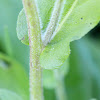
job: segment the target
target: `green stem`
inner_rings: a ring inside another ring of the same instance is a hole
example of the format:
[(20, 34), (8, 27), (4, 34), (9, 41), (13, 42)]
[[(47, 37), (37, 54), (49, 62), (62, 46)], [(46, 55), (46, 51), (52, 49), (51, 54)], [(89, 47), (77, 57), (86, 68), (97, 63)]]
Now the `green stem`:
[(55, 89), (56, 95), (57, 100), (67, 100), (67, 96), (65, 88), (64, 79), (64, 78), (61, 74), (59, 69), (55, 69), (54, 72), (55, 77), (56, 81), (56, 85)]
[(41, 40), (41, 35), (39, 19), (37, 9), (35, 0), (23, 0), (24, 9), (26, 14), (28, 26), (29, 37), (30, 51), (30, 100), (43, 100), (43, 96), (42, 83), (42, 70), (40, 66), (39, 59), (42, 49), (41, 44), (42, 43)]
[(48, 25), (45, 33), (44, 32), (43, 41), (44, 46), (45, 46), (49, 43), (54, 31), (56, 26), (57, 26), (58, 21), (61, 10), (63, 0), (56, 0), (56, 1), (52, 14), (50, 21)]

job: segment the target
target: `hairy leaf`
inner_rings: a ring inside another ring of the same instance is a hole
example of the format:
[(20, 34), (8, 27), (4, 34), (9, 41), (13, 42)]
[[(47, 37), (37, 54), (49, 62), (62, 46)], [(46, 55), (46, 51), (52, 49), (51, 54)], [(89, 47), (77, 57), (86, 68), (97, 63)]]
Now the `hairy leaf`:
[[(68, 57), (70, 53), (70, 45), (69, 47), (70, 42), (81, 38), (97, 25), (100, 19), (100, 8), (99, 3), (100, 5), (100, 0), (79, 0), (56, 0), (58, 1), (51, 0), (53, 1), (48, 0), (48, 2), (43, 1), (45, 0), (38, 1), (40, 0), (37, 0), (38, 9), (40, 17), (41, 28), (42, 34), (43, 44), (46, 45), (46, 46), (41, 54), (40, 59), (40, 63), (43, 68), (48, 69), (52, 69), (59, 68), (65, 61)], [(25, 36), (26, 33), (26, 40), (24, 37), (25, 42), (29, 41), (28, 40), (28, 36), (26, 31), (25, 34), (23, 34), (20, 29), (21, 34)], [(50, 41), (49, 43), (46, 41), (43, 40), (50, 38)], [(45, 37), (46, 32), (51, 34), (46, 36), (48, 37)], [(56, 5), (56, 3), (60, 3), (59, 6)], [(25, 15), (23, 14), (24, 15), (23, 18), (25, 18)], [(44, 8), (47, 7), (47, 9)], [(49, 37), (50, 36), (51, 36), (51, 38)], [(24, 13), (23, 11), (22, 13)], [(21, 26), (23, 26), (24, 24)], [(60, 10), (57, 10), (58, 9)], [(21, 21), (21, 18), (20, 19)]]
[[(79, 39), (87, 33), (93, 28), (96, 26), (100, 19), (100, 8), (99, 3), (100, 5), (100, 0), (88, 0), (83, 2), (82, 0), (77, 1), (73, 0), (75, 1), (72, 5), (73, 6), (75, 6), (74, 9), (70, 8), (66, 16), (62, 20), (59, 24), (58, 28), (56, 29), (54, 34), (57, 34), (52, 37), (52, 41), (46, 46), (41, 55), (40, 59), (41, 65), (43, 68), (50, 69), (56, 68), (61, 66), (62, 64), (67, 58), (70, 53), (68, 52), (69, 50), (69, 46), (65, 46), (67, 45), (72, 41), (78, 39)], [(66, 53), (64, 52), (66, 49)], [(54, 49), (55, 51), (51, 50)], [(75, 2), (77, 3), (75, 5)], [(67, 57), (66, 55), (67, 53)]]
[(24, 9), (22, 9), (19, 14), (17, 22), (17, 35), (19, 40), (21, 40), (21, 42), (27, 45), (29, 45), (28, 31), (27, 25), (26, 18), (25, 14)]
[(70, 54), (69, 43), (64, 40), (62, 41), (61, 41), (55, 44), (48, 45), (44, 51), (42, 53), (40, 57), (41, 66), (46, 69), (52, 69), (59, 68), (59, 66), (63, 65), (64, 62), (69, 55)]

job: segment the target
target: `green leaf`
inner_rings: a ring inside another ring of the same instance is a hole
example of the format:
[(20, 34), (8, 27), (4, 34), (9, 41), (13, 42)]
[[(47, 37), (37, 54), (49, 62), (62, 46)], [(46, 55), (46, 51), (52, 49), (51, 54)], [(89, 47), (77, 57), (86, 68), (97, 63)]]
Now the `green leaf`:
[[(52, 16), (52, 12), (54, 8), (54, 3), (55, 5), (56, 0), (46, 0), (48, 1), (42, 0), (37, 0), (37, 3), (40, 17), (41, 21), (42, 34), (44, 32), (45, 32), (50, 20), (51, 16)], [(58, 1), (59, 0), (57, 0), (57, 1)]]
[(1, 61), (0, 66), (0, 81), (1, 79), (0, 84), (0, 88), (4, 88), (15, 92), (18, 94), (20, 94), (20, 95), (24, 100), (28, 100), (29, 96), (29, 90), (28, 92), (29, 87), (28, 80), (28, 76), (24, 69), (23, 69), (22, 65), (21, 65), (16, 61), (2, 53), (0, 53), (0, 63)]
[(69, 45), (70, 44), (65, 42), (67, 41), (64, 40), (62, 41), (61, 41), (55, 44), (48, 45), (42, 53), (40, 57), (40, 62), (42, 67), (46, 69), (52, 69), (59, 68), (59, 66), (63, 65), (63, 64), (68, 56), (69, 56), (70, 52)]
[(9, 33), (7, 25), (6, 27), (5, 25), (4, 30), (5, 42), (6, 49), (5, 47), (6, 51), (7, 49), (6, 53), (10, 56), (12, 56), (13, 55), (11, 43)]
[(76, 0), (74, 1), (77, 1), (77, 2), (73, 10), (71, 11), (69, 8), (69, 15), (67, 15), (68, 13), (66, 15), (63, 20), (59, 23), (59, 25), (56, 31), (57, 31), (56, 35), (53, 40), (52, 42), (55, 42), (60, 41), (65, 38), (67, 38), (68, 41), (72, 41), (78, 39), (79, 39), (87, 33), (93, 28), (97, 25), (100, 20), (100, 5), (99, 7), (100, 0), (87, 0), (86, 2), (80, 3), (83, 1), (81, 0), (78, 1)]
[(13, 92), (5, 89), (0, 89), (0, 100), (23, 100), (20, 96)]
[[(42, 34), (45, 32), (47, 27), (48, 27), (48, 22), (49, 24), (50, 17), (52, 17), (52, 12), (54, 8), (55, 2), (57, 1), (53, 0), (48, 0), (46, 3), (45, 0), (40, 0), (42, 1), (38, 0), (37, 0), (38, 8), (41, 21), (40, 20)], [(29, 45), (28, 31), (27, 26), (26, 18), (24, 9), (22, 9), (19, 14), (18, 16), (17, 25), (17, 34), (19, 41), (20, 39), (22, 43), (28, 45)], [(58, 1), (60, 0), (56, 0)]]
[[(76, 41), (72, 43), (71, 44), (71, 48), (72, 52), (70, 56), (69, 62), (70, 64), (69, 63), (70, 70), (67, 75), (66, 75), (64, 79), (66, 87), (68, 100), (91, 100), (92, 98), (96, 98), (98, 100), (100, 99), (100, 76), (99, 78), (100, 74), (100, 46), (98, 42), (94, 43), (96, 42), (92, 40), (90, 41), (89, 37), (87, 40), (83, 38), (83, 39)], [(54, 88), (55, 84), (55, 79), (54, 82), (52, 78), (49, 79), (52, 79), (51, 84), (52, 86), (54, 83), (54, 86), (50, 87), (48, 87), (50, 83), (49, 84), (48, 82), (50, 73), (47, 71), (46, 75), (44, 72), (44, 77), (48, 78), (44, 81), (47, 82), (44, 84), (48, 83), (47, 85), (44, 85), (44, 87), (50, 90), (50, 89)], [(45, 95), (47, 96), (48, 97), (50, 93)], [(51, 74), (51, 77), (53, 77), (52, 75), (54, 74)], [(56, 99), (54, 99), (53, 98), (53, 97), (51, 98), (54, 100)]]
[[(40, 62), (42, 67), (48, 69), (52, 69), (60, 67), (63, 63), (68, 57), (70, 49), (69, 47), (69, 43), (72, 41), (79, 39), (87, 33), (93, 28), (96, 26), (100, 19), (100, 8), (99, 3), (100, 5), (100, 0), (88, 0), (83, 2), (82, 0), (76, 1), (78, 0), (74, 0), (74, 3), (73, 3), (71, 8), (67, 9), (68, 10), (67, 14), (62, 20), (59, 24), (59, 25), (56, 29), (53, 36), (52, 35), (52, 39), (51, 41), (45, 48), (42, 53), (40, 58)], [(74, 5), (74, 9), (73, 7)], [(66, 2), (67, 4), (67, 1)]]
[(18, 16), (17, 25), (17, 34), (19, 41), (20, 39), (22, 43), (28, 45), (29, 45), (28, 31), (27, 25), (26, 18), (25, 14), (24, 9), (22, 9), (19, 14)]

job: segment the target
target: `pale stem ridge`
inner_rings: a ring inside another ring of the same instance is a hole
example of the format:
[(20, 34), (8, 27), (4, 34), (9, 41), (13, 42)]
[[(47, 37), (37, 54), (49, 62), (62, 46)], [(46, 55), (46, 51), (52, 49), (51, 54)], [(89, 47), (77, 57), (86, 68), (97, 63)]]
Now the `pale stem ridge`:
[(53, 33), (55, 29), (55, 27), (57, 23), (61, 9), (62, 3), (63, 0), (56, 0), (55, 4), (51, 17), (50, 21), (48, 25), (45, 33), (44, 34), (43, 38), (42, 38), (44, 46), (46, 46), (50, 40)]
[(42, 70), (40, 66), (39, 58), (42, 50), (41, 43), (41, 34), (40, 23), (38, 14), (35, 0), (23, 0), (23, 4), (27, 20), (28, 26), (29, 43), (30, 47), (30, 76), (29, 74), (30, 79), (29, 77), (30, 83), (30, 100), (43, 100), (43, 95), (42, 80)]

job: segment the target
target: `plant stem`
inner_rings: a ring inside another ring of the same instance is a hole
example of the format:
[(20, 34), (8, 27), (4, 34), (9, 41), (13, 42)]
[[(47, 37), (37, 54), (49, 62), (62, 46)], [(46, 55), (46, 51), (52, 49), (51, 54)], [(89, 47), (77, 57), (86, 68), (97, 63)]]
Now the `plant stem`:
[(39, 59), (42, 49), (41, 44), (42, 43), (41, 40), (41, 35), (40, 26), (38, 14), (35, 0), (23, 0), (24, 9), (26, 14), (28, 26), (29, 37), (30, 51), (30, 79), (29, 77), (30, 81), (30, 100), (43, 100), (43, 96), (42, 83), (42, 70), (40, 66)]
[(61, 10), (63, 0), (56, 0), (55, 4), (51, 17), (50, 21), (48, 25), (45, 33), (44, 32), (43, 41), (44, 46), (45, 46), (49, 43), (52, 36), (53, 32), (54, 31), (56, 26), (57, 26), (58, 21)]
[(64, 78), (61, 74), (59, 69), (55, 69), (54, 72), (55, 77), (56, 81), (56, 85), (55, 89), (56, 95), (57, 100), (67, 100), (67, 96), (64, 83)]

